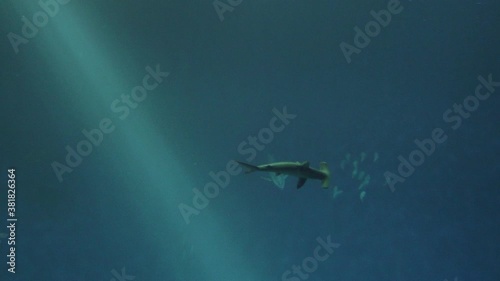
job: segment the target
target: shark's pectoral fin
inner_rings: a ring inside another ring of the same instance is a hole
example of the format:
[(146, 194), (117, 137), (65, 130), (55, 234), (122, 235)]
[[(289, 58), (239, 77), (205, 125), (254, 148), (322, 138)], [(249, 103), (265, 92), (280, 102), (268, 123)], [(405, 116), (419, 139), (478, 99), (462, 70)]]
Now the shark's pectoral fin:
[(308, 178), (299, 178), (298, 182), (297, 183), (297, 189), (301, 188), (305, 183), (307, 179)]

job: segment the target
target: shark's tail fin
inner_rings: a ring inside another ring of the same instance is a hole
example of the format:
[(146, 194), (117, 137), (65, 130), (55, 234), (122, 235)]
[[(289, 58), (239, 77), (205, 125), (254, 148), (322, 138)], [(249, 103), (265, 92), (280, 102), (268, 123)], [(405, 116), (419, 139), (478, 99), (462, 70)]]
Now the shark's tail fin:
[(323, 179), (322, 183), (322, 187), (326, 189), (327, 188), (329, 187), (330, 179), (330, 172), (328, 168), (328, 166), (326, 162), (320, 162), (320, 171), (324, 173), (327, 176)]
[(245, 172), (246, 173), (250, 173), (254, 171), (259, 170), (259, 167), (246, 163), (238, 161), (235, 161), (238, 163), (246, 169)]

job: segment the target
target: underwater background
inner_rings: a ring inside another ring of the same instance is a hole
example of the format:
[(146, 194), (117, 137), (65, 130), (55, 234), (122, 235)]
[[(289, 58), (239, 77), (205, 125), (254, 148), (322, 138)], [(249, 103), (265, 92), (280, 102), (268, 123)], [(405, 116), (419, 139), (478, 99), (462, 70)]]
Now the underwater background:
[[(211, 281), (298, 280), (500, 281), (500, 121), (500, 77), (499, 2), (487, 0), (427, 1), (327, 1), (267, 0), (154, 1), (2, 0), (0, 4), (1, 29), (0, 175), (0, 280), (26, 281), (143, 281), (150, 280)], [(322, 188), (320, 181), (309, 179), (301, 189), (296, 189), (297, 177), (259, 172), (245, 174), (235, 160), (258, 165), (274, 161), (307, 161), (317, 170), (321, 161), (327, 162), (331, 174), (329, 188)]]

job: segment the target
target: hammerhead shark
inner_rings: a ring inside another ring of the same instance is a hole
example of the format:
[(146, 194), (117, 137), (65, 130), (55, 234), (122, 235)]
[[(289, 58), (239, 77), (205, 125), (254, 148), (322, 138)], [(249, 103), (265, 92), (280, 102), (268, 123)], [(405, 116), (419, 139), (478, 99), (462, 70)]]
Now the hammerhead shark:
[(236, 161), (246, 169), (246, 173), (257, 171), (273, 172), (278, 176), (282, 174), (295, 176), (299, 178), (297, 185), (297, 189), (301, 188), (305, 183), (307, 179), (317, 179), (322, 181), (322, 188), (328, 188), (330, 179), (330, 172), (328, 166), (326, 162), (320, 162), (320, 168), (319, 170), (309, 167), (309, 161), (301, 162), (279, 162), (260, 165), (257, 166), (242, 162)]

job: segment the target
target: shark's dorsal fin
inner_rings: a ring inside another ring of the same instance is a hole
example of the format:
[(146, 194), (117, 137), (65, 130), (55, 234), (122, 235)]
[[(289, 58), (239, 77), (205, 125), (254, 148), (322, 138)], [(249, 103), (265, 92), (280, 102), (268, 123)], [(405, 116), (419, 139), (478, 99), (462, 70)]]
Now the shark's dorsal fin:
[(305, 183), (307, 179), (308, 178), (299, 178), (297, 184), (297, 189), (301, 188)]
[(300, 164), (302, 165), (300, 166), (305, 167), (309, 167), (310, 164), (309, 161), (306, 161)]

